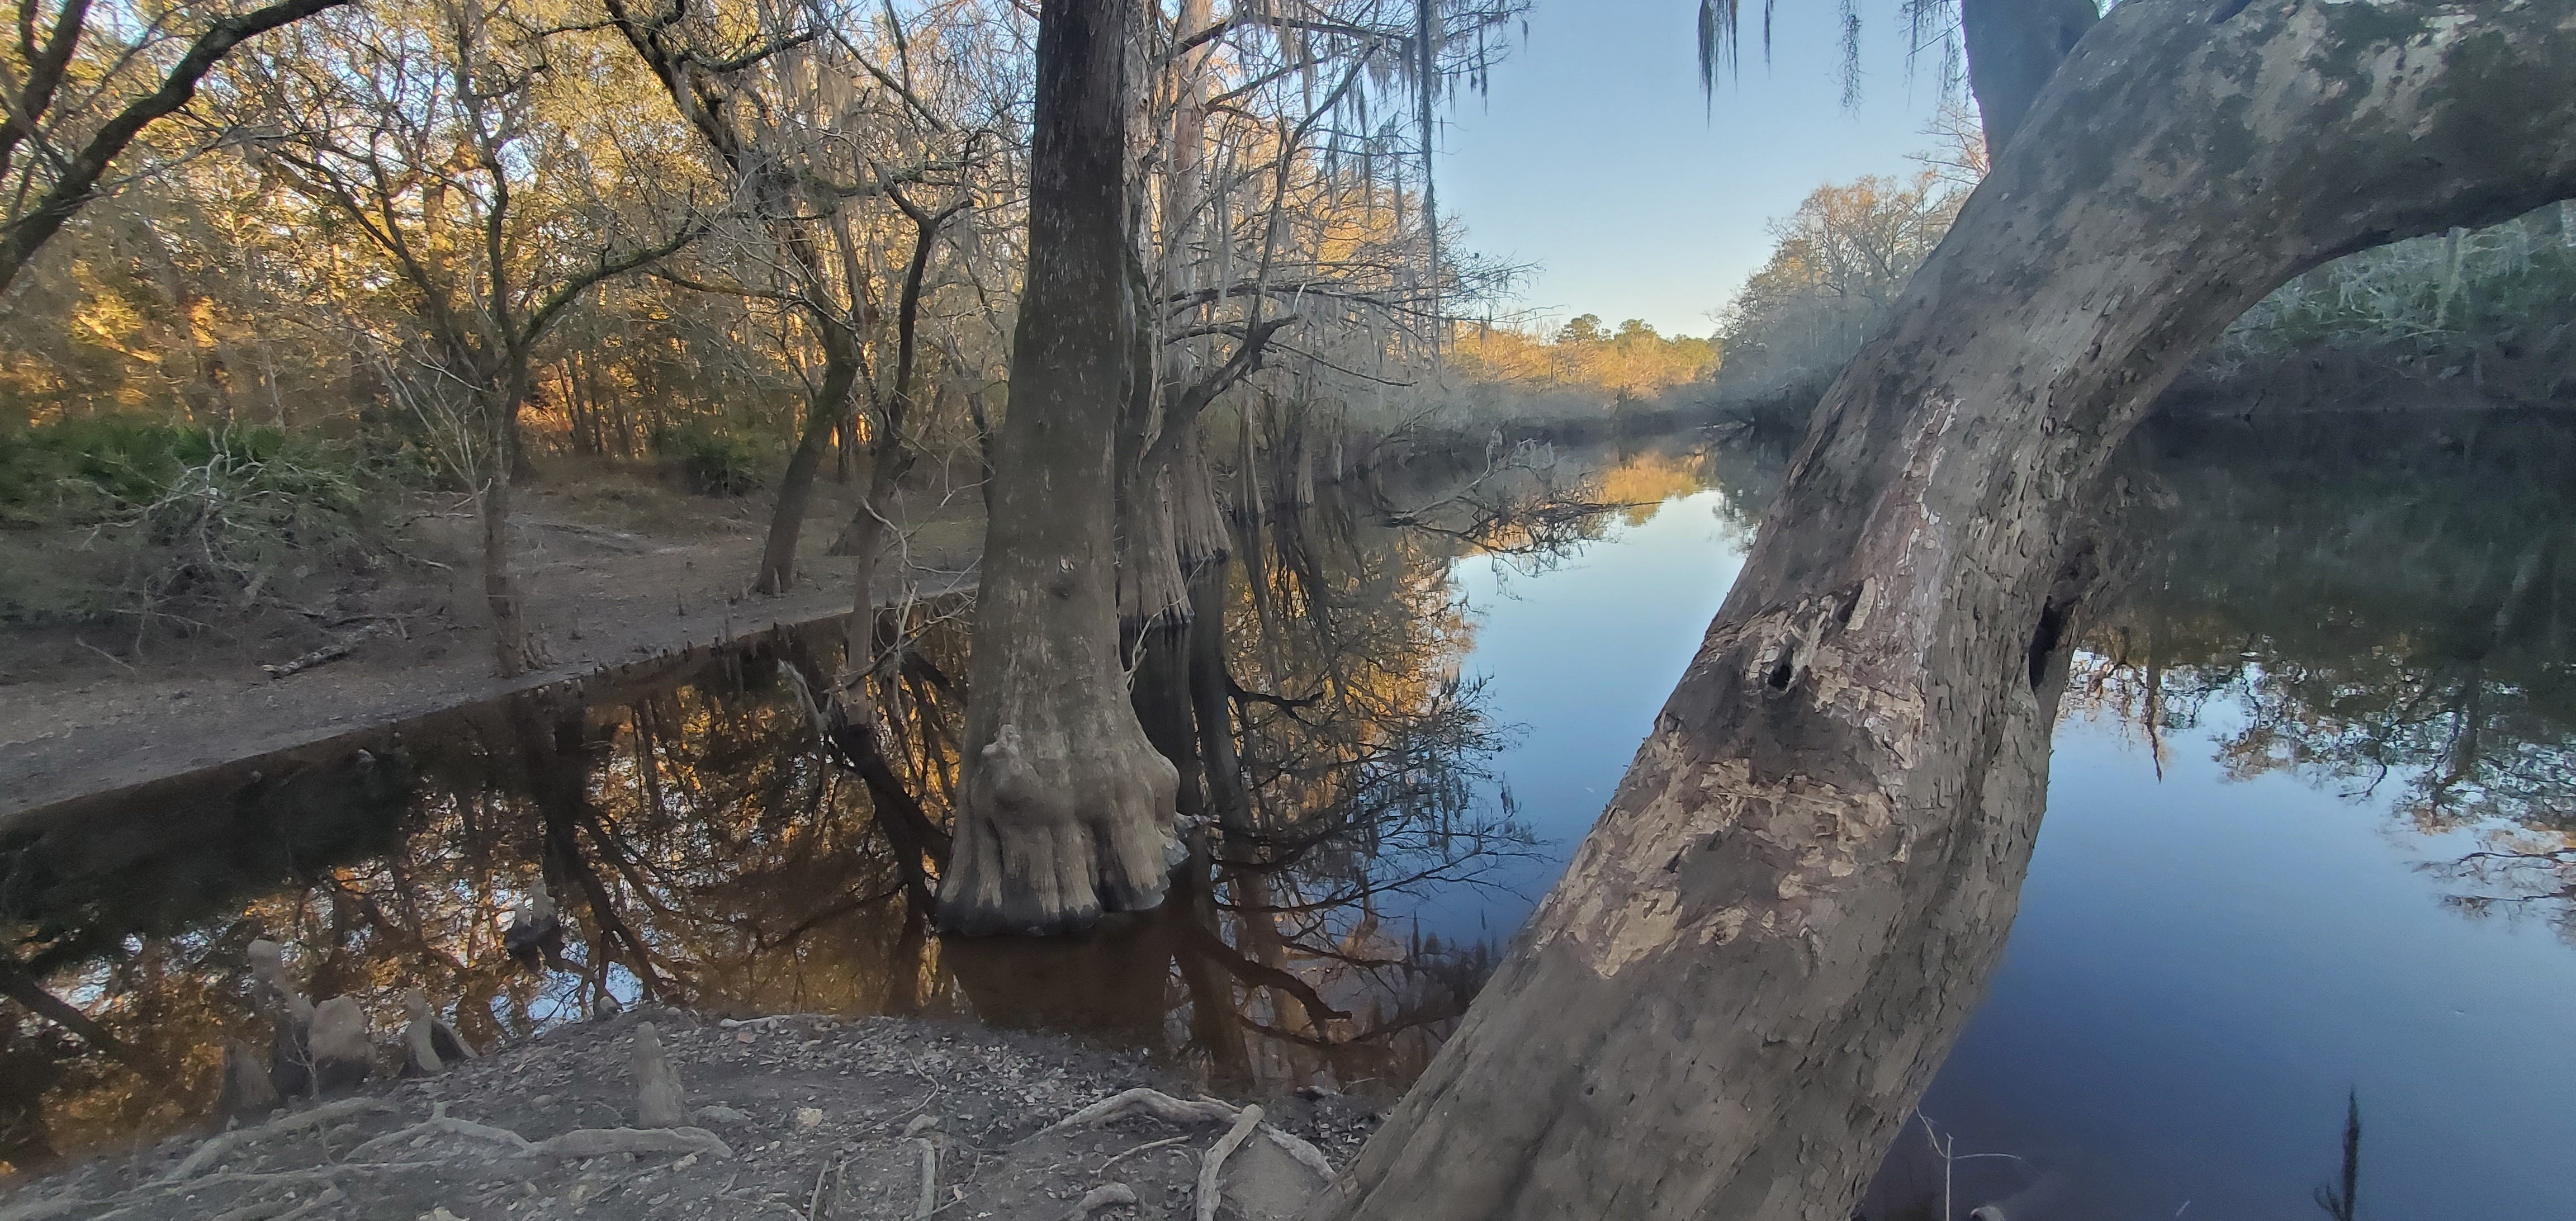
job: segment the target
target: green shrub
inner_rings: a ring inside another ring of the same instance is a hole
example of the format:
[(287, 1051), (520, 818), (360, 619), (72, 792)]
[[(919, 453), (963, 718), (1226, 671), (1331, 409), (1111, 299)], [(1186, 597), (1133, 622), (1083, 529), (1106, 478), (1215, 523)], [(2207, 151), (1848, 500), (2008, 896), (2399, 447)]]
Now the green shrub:
[(675, 461), (692, 492), (709, 496), (741, 496), (763, 486), (766, 457), (759, 443), (749, 438), (724, 433), (704, 424), (696, 423), (658, 431), (653, 439), (656, 452)]

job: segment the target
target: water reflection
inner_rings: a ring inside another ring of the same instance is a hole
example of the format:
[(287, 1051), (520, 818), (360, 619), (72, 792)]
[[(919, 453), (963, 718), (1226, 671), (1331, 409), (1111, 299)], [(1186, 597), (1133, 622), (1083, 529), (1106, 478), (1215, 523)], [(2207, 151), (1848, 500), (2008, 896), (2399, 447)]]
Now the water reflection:
[[(201, 1116), (224, 1038), (261, 1042), (242, 950), (257, 935), (289, 941), (313, 994), (362, 994), (385, 1029), (406, 983), (453, 1001), (469, 1039), (493, 1040), (650, 995), (723, 1011), (913, 1012), (1088, 1033), (1240, 1082), (1398, 1089), (1418, 1071), (1602, 805), (1705, 625), (1787, 450), (1737, 442), (1493, 464), (1390, 474), (1293, 516), (1230, 524), (1225, 563), (1200, 570), (1190, 627), (1138, 642), (1137, 704), (1156, 740), (1185, 757), (1195, 856), (1168, 904), (1078, 943), (940, 942), (918, 913), (952, 779), (966, 635), (953, 606), (918, 606), (876, 624), (879, 785), (834, 760), (807, 702), (840, 667), (838, 626), (781, 634), (735, 656), (675, 658), (596, 682), (54, 811), (0, 838), (0, 913), (18, 969), (1, 973), (0, 1159), (22, 1164)], [(1870, 1217), (1938, 1216), (1931, 1186), (1952, 1169), (1958, 1207), (2012, 1197), (2026, 1216), (2292, 1216), (2335, 1174), (2345, 1095), (2357, 1085), (2367, 1119), (2362, 1212), (2383, 1216), (2549, 1212), (2576, 1052), (2559, 1016), (2576, 1000), (2576, 814), (2569, 742), (2576, 440), (2545, 420), (2155, 422), (2118, 461), (2097, 528), (2110, 576), (2069, 683), (2046, 822), (2006, 964), (1923, 1108), (1952, 1152), (2013, 1154), (1941, 1166), (1919, 1122), (1900, 1142), (1870, 1201)], [(529, 972), (501, 944), (506, 914), (538, 892), (556, 896), (570, 926), (560, 964)], [(58, 997), (116, 1052), (28, 1009)], [(871, 788), (917, 801), (917, 824)]]
[(2576, 877), (2576, 760), (2567, 743), (2576, 721), (2576, 570), (2561, 559), (2576, 512), (2576, 441), (2547, 418), (2483, 414), (2434, 421), (2308, 420), (2254, 430), (2231, 424), (2163, 422), (2141, 437), (2124, 469), (2130, 500), (2114, 518), (2129, 559), (2070, 696), (2153, 737), (2204, 728), (2223, 715), (2216, 755), (2234, 781), (2285, 771), (2360, 801), (2384, 801), (2409, 830), (2440, 842), (2466, 835), (2478, 848), (2429, 866), (2449, 882), (2454, 906), (2479, 915), (2522, 906), (2569, 927)]
[[(734, 653), (688, 656), (36, 814), (0, 839), (0, 912), (15, 960), (0, 982), (20, 1000), (0, 1026), (0, 1159), (16, 1166), (201, 1119), (211, 1105), (224, 1041), (267, 1045), (244, 955), (253, 938), (282, 940), (308, 994), (356, 996), (388, 1031), (400, 989), (416, 984), (446, 1004), (467, 1040), (485, 1044), (647, 998), (724, 1012), (932, 1013), (1087, 1032), (1245, 1083), (1398, 1086), (1416, 1073), (1491, 966), (1489, 943), (1448, 944), (1384, 913), (1390, 900), (1482, 881), (1533, 847), (1531, 834), (1478, 784), (1507, 736), (1460, 667), (1473, 635), (1446, 573), (1460, 554), (1509, 552), (1530, 565), (1598, 533), (1609, 514), (1588, 469), (1530, 451), (1478, 470), (1399, 473), (1298, 514), (1233, 524), (1232, 561), (1201, 572), (1198, 624), (1144, 644), (1178, 659), (1168, 692), (1140, 665), (1138, 702), (1171, 694), (1195, 768), (1193, 861), (1162, 910), (1117, 920), (1083, 943), (939, 942), (924, 917), (924, 876), (943, 853), (968, 630), (954, 601), (881, 615), (869, 681), (876, 733), (826, 733), (812, 697), (841, 666), (840, 624), (781, 631)], [(513, 958), (504, 929), (540, 895), (559, 907), (567, 933), (559, 949)]]
[(2316, 1188), (2337, 1181), (2346, 1097), (2357, 1088), (2368, 1131), (2361, 1153), (2362, 1213), (2387, 1217), (2549, 1214), (2563, 1204), (2555, 1163), (2575, 1131), (2558, 1100), (2576, 1081), (2576, 1048), (2559, 1017), (2576, 998), (2576, 960), (2568, 953), (2571, 807), (2571, 577), (2559, 560), (2576, 488), (2576, 440), (2546, 420), (2491, 415), (2387, 420), (2326, 416), (2267, 423), (2153, 421), (2118, 461), (2103, 518), (2112, 575), (2070, 680), (2054, 755), (2051, 799), (2010, 950), (1982, 1009), (1922, 1103), (1960, 1153), (2011, 1154), (1945, 1164), (1919, 1125), (1900, 1140), (1869, 1199), (1870, 1218), (1934, 1217), (1947, 1178), (1959, 1210), (2001, 1199), (2007, 1215), (2276, 1217), (2309, 1214)]

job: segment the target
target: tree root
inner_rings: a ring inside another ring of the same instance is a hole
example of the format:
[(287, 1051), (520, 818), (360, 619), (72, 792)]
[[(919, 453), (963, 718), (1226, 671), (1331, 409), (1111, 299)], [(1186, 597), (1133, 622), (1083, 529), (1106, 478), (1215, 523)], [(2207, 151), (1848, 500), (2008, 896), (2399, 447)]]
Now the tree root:
[[(1044, 1130), (1040, 1135), (1071, 1127), (1101, 1124), (1138, 1113), (1179, 1125), (1237, 1121), (1240, 1113), (1228, 1104), (1208, 1099), (1185, 1101), (1146, 1087), (1137, 1087), (1085, 1107)], [(1258, 1128), (1260, 1134), (1318, 1176), (1328, 1186), (1337, 1179), (1329, 1160), (1310, 1142), (1264, 1122)], [(1258, 1107), (1245, 1108), (1257, 1113)]]
[(1092, 1189), (1083, 1196), (1062, 1216), (1061, 1221), (1087, 1221), (1093, 1212), (1110, 1207), (1136, 1205), (1139, 1201), (1135, 1193), (1126, 1183), (1113, 1183)]
[[(24, 1203), (0, 1210), (0, 1221), (47, 1221), (71, 1213), (126, 1202), (110, 1211), (88, 1214), (89, 1221), (104, 1221), (130, 1213), (146, 1197), (227, 1185), (277, 1186), (321, 1183), (328, 1193), (339, 1190), (336, 1180), (345, 1174), (421, 1170), (442, 1164), (434, 1161), (413, 1162), (340, 1162), (308, 1170), (264, 1172), (220, 1172), (178, 1181), (167, 1177), (94, 1199), (70, 1196), (45, 1201)], [(269, 1221), (286, 1221), (282, 1215)], [(299, 1209), (293, 1216), (306, 1215)]]
[[(508, 1129), (449, 1117), (439, 1102), (428, 1119), (366, 1141), (351, 1151), (349, 1161), (302, 1174), (325, 1176), (337, 1170), (397, 1168), (428, 1165), (483, 1155), (478, 1150), (454, 1150), (430, 1158), (405, 1161), (369, 1161), (425, 1136), (449, 1136), (500, 1147), (504, 1155), (575, 1160), (615, 1154), (708, 1154), (729, 1159), (734, 1154), (728, 1143), (698, 1127), (576, 1129), (542, 1141), (531, 1141)], [(390, 1111), (395, 1105), (382, 1099), (354, 1098), (334, 1102), (263, 1125), (213, 1137), (154, 1185), (169, 1185), (192, 1179), (240, 1146), (359, 1113)], [(82, 1205), (74, 1201), (0, 1213), (0, 1221), (37, 1221)]]
[(936, 1198), (938, 1154), (935, 1143), (926, 1138), (916, 1138), (921, 1158), (920, 1184), (914, 1216), (916, 1220), (929, 1217), (937, 1209)]
[(633, 1035), (633, 1063), (639, 1094), (638, 1121), (646, 1129), (676, 1128), (686, 1122), (687, 1112), (681, 1078), (665, 1053), (653, 1022), (638, 1023)]
[(563, 1158), (586, 1158), (618, 1153), (708, 1154), (728, 1159), (735, 1154), (726, 1142), (707, 1130), (693, 1126), (653, 1129), (577, 1129), (535, 1144), (533, 1152), (540, 1156)]
[(319, 1210), (339, 1203), (347, 1197), (338, 1186), (333, 1186), (302, 1202), (291, 1199), (260, 1202), (241, 1206), (216, 1215), (210, 1221), (296, 1221)]
[(1336, 1176), (1331, 1164), (1315, 1146), (1299, 1137), (1265, 1123), (1260, 1130), (1263, 1136), (1317, 1176), (1321, 1182), (1328, 1186), (1336, 1182)]
[(1260, 1125), (1263, 1109), (1257, 1105), (1246, 1107), (1237, 1115), (1231, 1128), (1216, 1143), (1203, 1158), (1199, 1173), (1195, 1197), (1197, 1221), (1216, 1221), (1220, 1200), (1219, 1182), (1223, 1163)]
[(539, 1147), (511, 1130), (447, 1117), (444, 1113), (445, 1103), (435, 1104), (431, 1119), (370, 1140), (359, 1145), (348, 1156), (353, 1160), (369, 1160), (375, 1155), (411, 1140), (428, 1135), (446, 1134), (499, 1144), (516, 1153), (534, 1153)]
[(0, 1210), (0, 1221), (49, 1221), (81, 1210), (95, 1207), (105, 1201), (86, 1199), (75, 1194), (48, 1200), (23, 1202)]
[(1185, 1101), (1146, 1087), (1137, 1087), (1085, 1107), (1046, 1129), (1051, 1132), (1070, 1127), (1100, 1124), (1140, 1113), (1175, 1124), (1195, 1124), (1232, 1121), (1237, 1113), (1235, 1108), (1214, 1100)]
[(253, 1127), (220, 1134), (207, 1140), (177, 1166), (158, 1181), (166, 1183), (193, 1177), (240, 1146), (310, 1128), (321, 1127), (339, 1119), (364, 1113), (380, 1113), (397, 1109), (392, 1102), (376, 1098), (349, 1098), (328, 1103)]

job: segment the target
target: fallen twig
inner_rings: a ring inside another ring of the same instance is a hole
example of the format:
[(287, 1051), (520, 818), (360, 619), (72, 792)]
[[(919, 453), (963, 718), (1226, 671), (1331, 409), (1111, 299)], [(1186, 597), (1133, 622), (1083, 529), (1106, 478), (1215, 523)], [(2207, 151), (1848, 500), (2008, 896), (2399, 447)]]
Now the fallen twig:
[(80, 646), (89, 650), (112, 662), (130, 673), (134, 672), (135, 668), (132, 664), (97, 646), (91, 644), (75, 634), (74, 639)]
[(278, 680), (347, 657), (356, 645), (380, 632), (381, 625), (371, 624), (358, 631), (280, 665), (263, 665), (263, 670), (271, 680)]
[(1144, 1143), (1133, 1147), (1112, 1157), (1093, 1172), (1095, 1178), (1105, 1174), (1109, 1168), (1118, 1162), (1138, 1153), (1187, 1142), (1192, 1138), (1188, 1134)]

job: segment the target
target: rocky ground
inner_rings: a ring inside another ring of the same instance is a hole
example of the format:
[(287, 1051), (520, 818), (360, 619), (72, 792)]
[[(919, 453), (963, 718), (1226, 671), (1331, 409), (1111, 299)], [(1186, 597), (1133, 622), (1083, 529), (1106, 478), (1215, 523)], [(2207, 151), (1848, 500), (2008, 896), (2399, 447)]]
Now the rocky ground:
[[(1346, 1164), (1379, 1119), (1371, 1104), (1339, 1095), (1296, 1094), (1251, 1107), (1205, 1098), (1137, 1056), (1100, 1053), (1059, 1038), (887, 1018), (782, 1017), (716, 1022), (661, 1008), (567, 1028), (496, 1050), (434, 1077), (373, 1081), (343, 1098), (65, 1169), (0, 1193), (0, 1221), (63, 1219), (274, 1221), (350, 1217), (469, 1221), (578, 1217), (1108, 1219), (1214, 1218), (1286, 1221), (1326, 1187), (1325, 1169)], [(680, 1126), (643, 1128), (639, 1114), (639, 1025), (649, 1021), (683, 1088)]]

